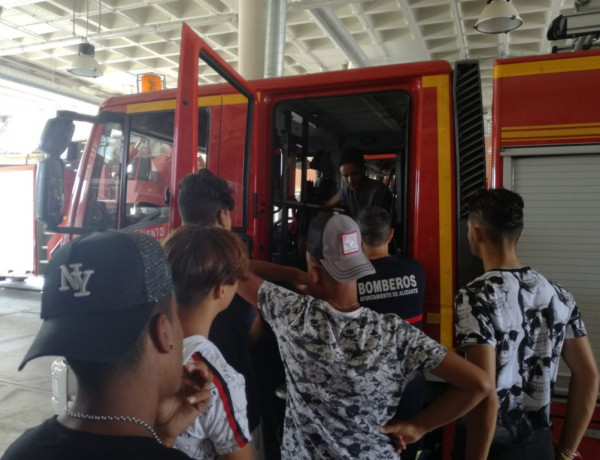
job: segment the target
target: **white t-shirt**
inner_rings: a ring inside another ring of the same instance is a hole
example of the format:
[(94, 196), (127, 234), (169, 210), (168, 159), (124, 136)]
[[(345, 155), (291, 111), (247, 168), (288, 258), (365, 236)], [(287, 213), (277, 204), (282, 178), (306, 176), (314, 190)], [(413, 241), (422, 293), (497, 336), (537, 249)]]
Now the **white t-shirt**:
[(510, 444), (518, 442), (531, 435), (533, 431), (552, 427), (549, 416), (552, 390), (555, 382), (564, 340), (587, 335), (573, 296), (565, 289), (529, 267), (516, 269), (501, 269), (491, 270), (471, 282), (457, 293), (455, 301), (455, 313), (457, 344), (463, 350), (472, 345), (486, 344), (494, 347), (496, 354), (496, 383), (499, 402), (498, 418), (494, 442), (500, 444)]
[(244, 377), (233, 369), (225, 360), (220, 352), (213, 343), (203, 336), (197, 335), (184, 338), (183, 351), (183, 357), (184, 363), (196, 361), (202, 362), (207, 365), (214, 377), (209, 389), (211, 393), (211, 399), (206, 408), (186, 431), (177, 437), (174, 446), (192, 458), (199, 459), (215, 459), (220, 455), (231, 453), (244, 447), (251, 439), (248, 427), (246, 398)]
[(328, 303), (308, 296), (298, 294), (268, 282), (263, 282), (259, 288), (258, 305), (263, 316), (275, 332), (286, 371), (287, 393), (282, 458), (295, 460), (321, 458), (398, 459), (389, 439), (377, 430), (389, 421), (397, 408), (405, 385), (418, 373), (437, 368), (446, 354), (446, 349), (420, 331), (393, 314), (380, 315), (365, 307), (348, 313), (337, 312)]

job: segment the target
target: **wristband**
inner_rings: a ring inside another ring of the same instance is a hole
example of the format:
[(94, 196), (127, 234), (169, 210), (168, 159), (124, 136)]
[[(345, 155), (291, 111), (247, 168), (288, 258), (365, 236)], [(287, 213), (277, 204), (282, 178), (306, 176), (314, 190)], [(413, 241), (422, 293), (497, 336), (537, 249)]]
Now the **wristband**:
[(568, 448), (557, 445), (556, 444), (555, 450), (560, 454), (561, 458), (561, 460), (571, 460), (577, 458), (583, 458), (579, 452)]

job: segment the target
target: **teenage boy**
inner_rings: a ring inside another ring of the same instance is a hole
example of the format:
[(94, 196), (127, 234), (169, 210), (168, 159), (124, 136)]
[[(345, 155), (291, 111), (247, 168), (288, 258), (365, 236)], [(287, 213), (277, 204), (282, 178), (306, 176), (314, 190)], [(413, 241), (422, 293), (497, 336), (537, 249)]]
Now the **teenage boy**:
[(244, 377), (228, 364), (218, 349), (208, 338), (212, 322), (217, 315), (228, 307), (237, 289), (237, 281), (244, 273), (247, 266), (246, 249), (241, 240), (232, 233), (219, 227), (204, 228), (193, 225), (185, 225), (170, 235), (164, 245), (172, 272), (174, 291), (184, 335), (183, 356), (185, 362), (203, 362), (213, 373), (213, 382), (210, 386), (211, 398), (209, 405), (192, 426), (176, 440), (175, 447), (196, 459), (249, 460), (253, 458), (248, 427)]
[[(210, 377), (204, 365), (198, 365), (195, 374), (188, 373), (194, 366), (182, 367), (182, 330), (171, 295), (172, 287), (170, 272), (163, 249), (153, 238), (147, 235), (117, 231), (107, 231), (83, 236), (65, 245), (54, 254), (46, 269), (41, 304), (42, 326), (19, 369), (33, 358), (51, 355), (65, 356), (77, 379), (76, 401), (62, 415), (48, 419), (41, 425), (26, 432), (9, 447), (2, 458), (6, 460), (72, 460), (84, 458), (109, 459), (183, 459), (189, 457), (171, 447), (176, 437), (194, 421), (209, 398), (209, 391), (200, 389)], [(196, 384), (189, 380), (196, 374)], [(183, 373), (186, 385), (182, 386)]]
[(595, 408), (599, 381), (597, 366), (578, 307), (572, 295), (563, 287), (547, 279), (544, 275), (521, 263), (517, 255), (516, 246), (523, 229), (523, 199), (517, 193), (504, 189), (480, 190), (468, 203), (468, 239), (472, 253), (483, 261), (485, 273), (460, 290), (455, 298), (457, 343), (468, 359), (486, 372), (490, 381), (495, 383), (498, 397), (485, 400), (466, 418), (466, 441), (463, 425), (458, 425), (454, 458), (484, 458), (496, 460), (547, 460), (555, 457), (550, 411), (551, 399), (561, 354), (571, 372), (566, 417), (556, 451), (556, 460), (567, 460), (579, 456), (576, 451)]
[[(397, 459), (397, 453), (430, 431), (465, 414), (493, 390), (483, 372), (394, 315), (380, 315), (360, 305), (357, 300), (356, 279), (374, 272), (372, 266), (361, 250), (360, 232), (356, 223), (348, 216), (325, 213), (317, 216), (310, 225), (307, 243), (308, 284), (315, 286), (314, 292), (319, 292), (320, 299), (287, 290), (250, 273), (239, 284), (238, 292), (251, 303), (255, 304), (275, 332), (286, 371), (287, 389), (285, 424), (281, 454), (284, 459), (357, 458)], [(444, 396), (410, 420), (391, 420), (402, 396), (403, 388), (415, 375), (429, 370), (449, 382), (450, 387)], [(276, 277), (281, 275), (281, 271), (273, 270)]]
[[(248, 406), (247, 412), (249, 428), (255, 441), (260, 439), (260, 395), (259, 386), (250, 355), (249, 347), (257, 342), (263, 332), (263, 321), (255, 309), (236, 294), (228, 308), (218, 314), (212, 324), (208, 339), (215, 344), (226, 360), (235, 370), (244, 376)], [(196, 173), (185, 176), (178, 185), (178, 207), (184, 225), (199, 225), (205, 227), (217, 226), (228, 230), (232, 228), (231, 214), (236, 204), (226, 181), (215, 175), (208, 169), (202, 169)]]

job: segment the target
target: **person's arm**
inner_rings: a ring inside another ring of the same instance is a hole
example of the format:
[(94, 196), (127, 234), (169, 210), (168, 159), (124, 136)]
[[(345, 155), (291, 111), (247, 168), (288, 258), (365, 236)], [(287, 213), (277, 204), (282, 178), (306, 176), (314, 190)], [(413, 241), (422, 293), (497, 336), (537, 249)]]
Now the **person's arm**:
[(253, 456), (252, 447), (250, 443), (248, 443), (242, 448), (228, 454), (224, 454), (219, 456), (219, 460), (253, 460)]
[(253, 259), (249, 261), (249, 270), (254, 274), (261, 278), (265, 279), (272, 282), (285, 282), (290, 283), (299, 291), (305, 294), (314, 295), (317, 290), (308, 273), (295, 267), (281, 265), (266, 261)]
[(380, 428), (380, 432), (389, 435), (398, 452), (404, 449), (404, 446), (417, 441), (427, 433), (448, 423), (466, 414), (485, 398), (490, 396), (495, 390), (485, 373), (475, 365), (460, 357), (449, 350), (439, 366), (431, 371), (435, 375), (447, 381), (451, 386), (440, 398), (410, 420), (391, 420), (389, 424)]
[(494, 390), (488, 397), (483, 399), (466, 417), (467, 422), (466, 459), (486, 459), (493, 437), (495, 430), (497, 418), (498, 404), (497, 392), (495, 391), (496, 373), (496, 354), (494, 348), (490, 345), (473, 345), (466, 348), (466, 359), (477, 366), (485, 372)]
[(251, 346), (255, 344), (262, 336), (264, 332), (264, 321), (260, 313), (257, 312), (256, 316), (248, 332), (247, 337), (247, 346)]
[(341, 197), (340, 199), (339, 193), (336, 193), (323, 204), (323, 210), (327, 211), (340, 206), (341, 202)]
[(276, 264), (262, 260), (253, 259), (249, 261), (249, 269), (252, 273), (261, 278), (274, 282), (283, 282), (306, 284), (310, 282), (307, 272), (305, 272), (295, 267)]
[(258, 291), (261, 284), (263, 283), (264, 279), (256, 275), (252, 271), (247, 271), (244, 275), (244, 279), (239, 279), (237, 293), (241, 297), (256, 308), (258, 305)]
[(577, 338), (566, 339), (563, 346), (562, 357), (572, 373), (568, 391), (566, 416), (558, 446), (560, 448), (565, 448), (571, 451), (576, 451), (592, 416), (598, 395), (599, 383), (599, 377), (598, 370), (591, 345), (587, 336)]

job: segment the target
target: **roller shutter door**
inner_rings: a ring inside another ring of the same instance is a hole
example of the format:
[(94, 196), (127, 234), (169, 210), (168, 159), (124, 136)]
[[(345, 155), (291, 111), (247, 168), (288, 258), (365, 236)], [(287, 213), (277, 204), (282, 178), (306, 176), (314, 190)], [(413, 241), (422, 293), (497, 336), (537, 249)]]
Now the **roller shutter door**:
[[(518, 253), (522, 263), (535, 268), (552, 280), (561, 284), (572, 292), (581, 310), (597, 361), (600, 357), (600, 154), (582, 155), (556, 155), (512, 158), (512, 189), (523, 196), (525, 203), (525, 228), (518, 246)], [(561, 363), (556, 390), (558, 394), (566, 394), (568, 368)]]

